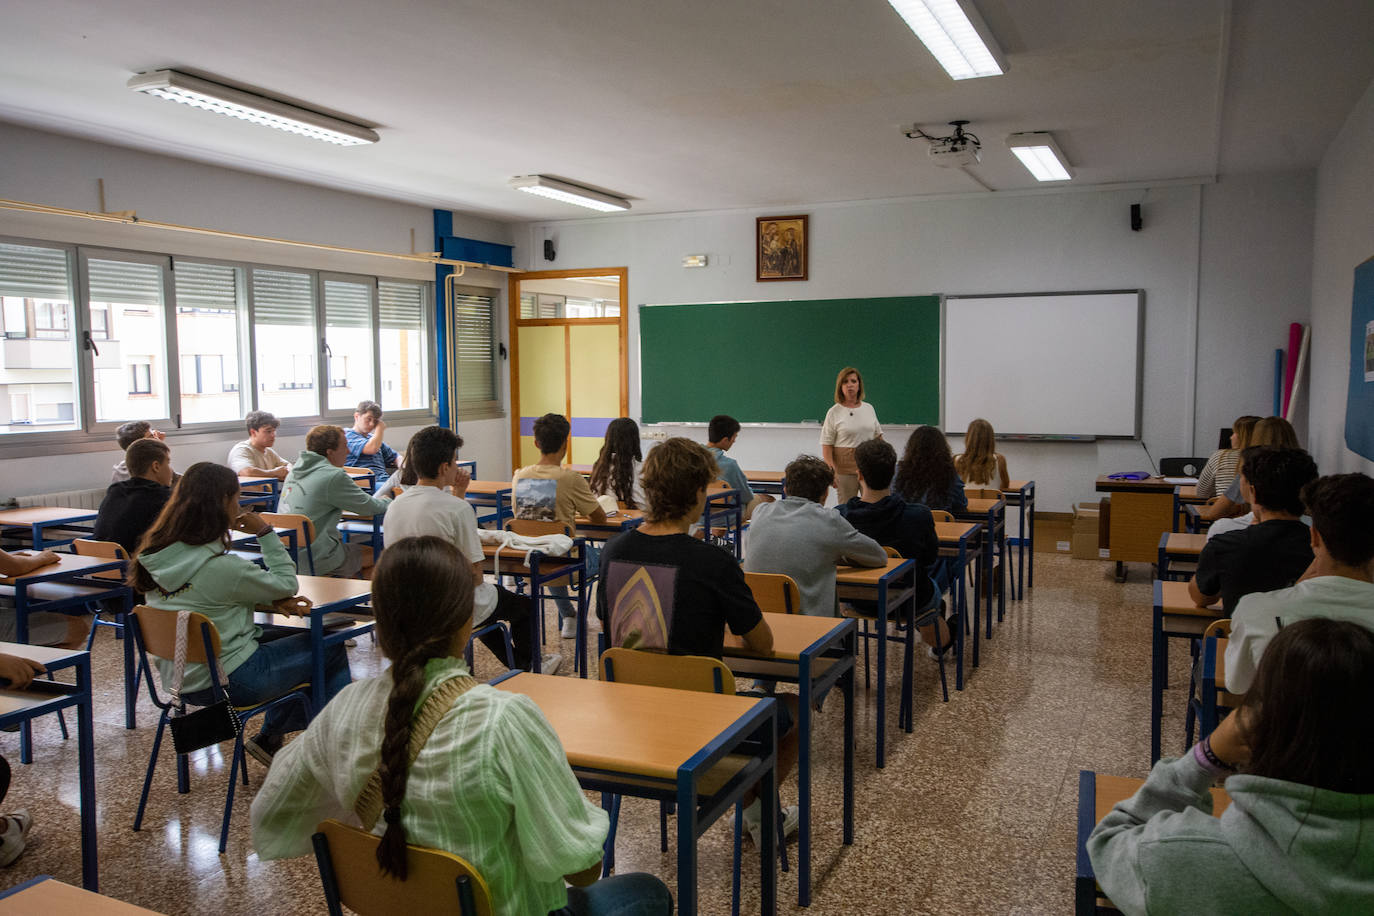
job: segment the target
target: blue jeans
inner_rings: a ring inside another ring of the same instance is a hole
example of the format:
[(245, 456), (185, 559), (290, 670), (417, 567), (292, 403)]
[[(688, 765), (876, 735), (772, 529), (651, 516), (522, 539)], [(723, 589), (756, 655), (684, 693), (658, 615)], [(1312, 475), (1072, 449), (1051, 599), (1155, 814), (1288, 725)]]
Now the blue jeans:
[[(571, 597), (571, 589), (567, 586), (549, 586), (546, 590), (548, 595), (552, 596), (558, 611), (560, 619), (575, 618), (577, 614), (576, 609)], [(600, 548), (593, 546), (589, 543), (584, 543), (584, 557), (586, 565), (586, 570), (584, 582), (590, 582), (599, 574), (599, 568)]]
[(552, 912), (549, 916), (669, 916), (673, 911), (672, 896), (662, 881), (650, 874), (636, 873), (608, 877), (585, 887), (568, 887), (568, 906)]
[[(268, 701), (289, 691), (297, 685), (309, 683), (312, 679), (313, 653), (309, 633), (265, 628), (256, 651), (228, 676), (228, 696), (236, 706), (248, 706)], [(325, 658), (325, 696), (328, 701), (352, 681), (345, 647), (341, 643), (328, 647)], [(308, 721), (299, 704), (287, 704), (266, 714), (261, 731), (262, 735), (281, 736), (306, 728)], [(206, 705), (216, 701), (217, 697), (214, 687), (183, 695), (186, 701), (194, 705)], [(291, 634), (273, 639), (274, 635), (284, 632)]]

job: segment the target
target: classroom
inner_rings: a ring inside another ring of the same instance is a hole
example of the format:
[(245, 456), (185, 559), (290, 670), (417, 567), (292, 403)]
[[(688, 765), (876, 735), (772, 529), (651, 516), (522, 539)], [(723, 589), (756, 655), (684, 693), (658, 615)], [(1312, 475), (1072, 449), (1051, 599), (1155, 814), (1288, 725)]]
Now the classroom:
[[(653, 416), (646, 310), (767, 302), (844, 303), (834, 321), (879, 342), (883, 301), (927, 297), (942, 329), (961, 297), (1138, 292), (1138, 369), (1118, 407), (1129, 432), (1035, 427), (996, 442), (1015, 480), (1033, 481), (1037, 543), (1001, 546), (1000, 577), (1027, 553), (1034, 579), (1004, 579), (982, 599), (987, 630), (942, 699), (943, 669), (917, 652), (909, 694), (896, 683), (906, 662), (888, 637), (887, 683), (854, 685), (854, 844), (841, 843), (842, 705), (837, 696), (816, 712), (807, 882), (793, 841), (775, 883), (777, 912), (1051, 913), (1075, 906), (1080, 770), (1143, 779), (1152, 766), (1152, 728), (1162, 729), (1165, 757), (1183, 751), (1190, 660), (1177, 639), (1164, 671), (1152, 662), (1152, 561), (1120, 567), (1067, 552), (1074, 507), (1099, 501), (1104, 474), (1158, 470), (1161, 458), (1211, 455), (1236, 416), (1274, 414), (1275, 356), (1300, 324), (1308, 347), (1287, 415), (1321, 474), (1374, 473), (1374, 460), (1349, 445), (1348, 399), (1356, 270), (1374, 255), (1374, 6), (1331, 0), (1301, 6), (1270, 0), (1105, 2), (971, 0), (1007, 69), (1002, 76), (953, 81), (885, 0), (838, 5), (612, 3), (298, 4), (72, 3), (7, 8), (0, 44), (0, 287), (5, 335), (0, 371), (0, 505), (97, 507), (116, 461), (115, 426), (142, 418), (164, 431), (176, 470), (224, 459), (252, 409), (281, 418), (275, 450), (293, 461), (318, 423), (350, 427), (359, 401), (379, 400), (395, 450), (435, 423), (458, 431), (477, 480), (503, 482), (538, 458), (530, 424), (550, 411), (572, 419), (570, 464), (591, 466), (610, 417), (639, 420), (644, 452), (675, 436), (706, 443), (706, 420), (735, 404), (699, 404), (689, 416)], [(323, 912), (326, 902), (313, 856), (261, 861), (251, 847), (249, 806), (267, 771), (253, 762), (219, 853), (228, 753), (193, 754), (191, 794), (177, 796), (165, 747), (144, 828), (131, 831), (157, 713), (142, 689), (136, 730), (125, 729), (123, 644), (100, 627), (92, 650), (100, 893), (158, 912)], [(27, 806), (37, 821), (26, 853), (0, 873), (0, 892), (44, 874), (78, 887), (83, 879), (76, 748), (49, 715), (33, 723), (33, 764), (20, 764), (20, 738), (0, 734), (13, 774), (4, 811)], [(380, 139), (355, 147), (329, 144), (130, 91), (136, 74), (168, 70), (310, 110)], [(747, 472), (779, 472), (798, 455), (821, 455), (820, 425), (842, 366), (870, 367), (868, 347), (826, 353), (814, 370), (814, 415), (748, 417), (729, 455)], [(675, 348), (723, 387), (769, 392), (791, 331), (785, 318), (748, 341), (758, 358), (721, 364), (707, 323)], [(627, 796), (614, 849), (617, 873), (649, 872), (681, 894), (675, 818), (660, 849), (658, 805)], [(1112, 370), (1098, 324), (1063, 326), (1054, 359), (1068, 387), (1034, 396), (1100, 405), (1090, 379)], [(728, 812), (695, 842), (697, 912), (730, 911), (734, 822)], [(996, 400), (978, 365), (954, 364), (941, 347), (929, 422), (961, 453), (965, 426), (941, 410), (956, 389)], [(1011, 155), (1009, 136), (1052, 131), (1073, 178), (1041, 185)], [(803, 220), (805, 256), (764, 261), (762, 220)], [(626, 204), (597, 213), (515, 188), (519, 175)], [(46, 257), (73, 307), (28, 309), (41, 265), (14, 252)], [(739, 910), (769, 909), (757, 849), (745, 843)], [(381, 674), (388, 662), (368, 634), (348, 650), (354, 680)], [(961, 168), (935, 162), (945, 136), (978, 135), (980, 158)], [(907, 415), (907, 392), (870, 384), (864, 395), (881, 419)], [(553, 616), (542, 638), (565, 657), (576, 650)], [(884, 436), (899, 452), (916, 423), (887, 422)], [(98, 309), (100, 277), (133, 304)], [(479, 648), (476, 677), (504, 674), (502, 662)], [(1163, 719), (1152, 709), (1152, 687), (1164, 678)], [(569, 322), (579, 302), (592, 322)]]

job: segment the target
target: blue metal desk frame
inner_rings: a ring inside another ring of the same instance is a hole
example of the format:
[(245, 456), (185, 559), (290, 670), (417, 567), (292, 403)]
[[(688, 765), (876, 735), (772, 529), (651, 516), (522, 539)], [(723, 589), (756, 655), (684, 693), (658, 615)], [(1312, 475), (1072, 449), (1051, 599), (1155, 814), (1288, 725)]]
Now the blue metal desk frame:
[(1018, 520), (1018, 535), (1016, 539), (1018, 572), (1015, 600), (1023, 600), (1025, 588), (1033, 586), (1034, 552), (1034, 513), (1036, 498), (1036, 485), (1034, 480), (1026, 480), (1019, 489), (1002, 491), (1004, 499), (1008, 506), (1015, 506), (1020, 509)]
[(1151, 766), (1161, 758), (1163, 697), (1168, 675), (1168, 638), (1200, 639), (1209, 623), (1224, 616), (1220, 610), (1193, 607), (1191, 612), (1164, 613), (1163, 581), (1156, 579), (1153, 583), (1151, 697)]
[[(0, 519), (0, 533), (9, 528), (29, 528), (32, 549), (41, 550), (68, 545), (75, 538), (47, 539), (42, 535), (45, 529), (63, 527), (79, 529), (89, 534), (91, 530), (86, 527), (86, 523), (91, 523), (91, 527), (99, 514), (94, 510), (70, 509), (71, 515), (37, 522), (24, 523), (6, 522)], [(40, 509), (49, 507), (35, 506), (26, 508)]]
[[(878, 635), (877, 657), (878, 675), (876, 746), (876, 768), (885, 768), (885, 716), (886, 708), (887, 624), (892, 618), (890, 611), (898, 609), (909, 629), (904, 658), (901, 697), (899, 704), (899, 727), (909, 733), (913, 731), (912, 691), (913, 640), (917, 639), (914, 628), (915, 606), (915, 592), (913, 579), (918, 570), (914, 560), (906, 559), (883, 574), (876, 584), (878, 616), (874, 625)], [(837, 597), (855, 597), (871, 601), (874, 587), (866, 584), (852, 584), (837, 581)], [(908, 580), (905, 585), (896, 585), (904, 578)]]
[(542, 605), (544, 587), (567, 577), (577, 590), (577, 636), (575, 642), (574, 671), (585, 679), (588, 673), (586, 658), (586, 620), (588, 609), (587, 582), (588, 578), (585, 562), (585, 537), (574, 537), (573, 552), (567, 557), (547, 555), (539, 551), (530, 552), (528, 565), (522, 562), (522, 553), (514, 550), (501, 554), (499, 567), (493, 554), (487, 554), (483, 561), (484, 571), (495, 573), (499, 568), (499, 575), (529, 580), (533, 605), (529, 618), (531, 654), (531, 673), (541, 673), (542, 657)]

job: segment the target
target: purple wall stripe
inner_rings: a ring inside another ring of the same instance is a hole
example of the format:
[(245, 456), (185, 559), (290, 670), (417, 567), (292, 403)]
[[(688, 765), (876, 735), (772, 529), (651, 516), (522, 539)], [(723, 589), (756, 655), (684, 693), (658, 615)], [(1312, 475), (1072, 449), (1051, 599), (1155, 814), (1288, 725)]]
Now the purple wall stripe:
[[(571, 435), (575, 437), (603, 438), (607, 427), (614, 418), (598, 418), (576, 417), (571, 419)], [(538, 417), (520, 417), (520, 436), (533, 436), (533, 424)]]

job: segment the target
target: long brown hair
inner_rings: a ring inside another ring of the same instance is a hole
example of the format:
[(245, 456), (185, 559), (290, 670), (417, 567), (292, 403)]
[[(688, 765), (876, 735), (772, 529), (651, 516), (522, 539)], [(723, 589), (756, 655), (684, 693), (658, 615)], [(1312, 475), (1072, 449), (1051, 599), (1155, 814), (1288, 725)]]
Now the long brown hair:
[(392, 688), (387, 701), (379, 767), (386, 827), (376, 854), (382, 872), (403, 880), (407, 877), (406, 832), (399, 816), (409, 775), (409, 746), (413, 716), (426, 682), (425, 667), (428, 660), (450, 656), (457, 633), (471, 619), (474, 594), (471, 567), (450, 542), (432, 535), (389, 542), (376, 565), (371, 589), (377, 639), (385, 656), (391, 661)]
[(994, 483), (997, 472), (994, 429), (988, 420), (979, 418), (970, 422), (966, 435), (963, 453), (954, 460), (955, 468), (965, 482)]
[(597, 495), (609, 493), (628, 508), (639, 509), (633, 498), (634, 462), (643, 460), (638, 425), (633, 419), (622, 417), (611, 421), (606, 430), (603, 444), (590, 476), (590, 487)]
[(1254, 415), (1243, 415), (1233, 422), (1232, 431), (1236, 438), (1235, 448), (1238, 452), (1251, 444), (1251, 436), (1255, 426), (1261, 418)]
[(230, 468), (211, 462), (199, 462), (190, 466), (173, 488), (170, 497), (148, 531), (144, 534), (130, 568), (128, 583), (135, 591), (146, 593), (158, 588), (158, 584), (140, 561), (142, 555), (159, 551), (175, 543), (184, 543), (194, 546), (218, 542), (227, 551), (230, 544), (228, 529), (232, 520), (226, 507), (229, 500), (239, 493), (238, 477)]
[(1247, 446), (1272, 446), (1280, 448), (1293, 449), (1301, 448), (1295, 431), (1291, 423), (1284, 418), (1277, 416), (1271, 416), (1258, 421), (1252, 431)]
[(1283, 627), (1266, 647), (1253, 682), (1235, 715), (1241, 715), (1241, 735), (1251, 750), (1250, 760), (1242, 769), (1246, 773), (1344, 793), (1367, 795), (1374, 792), (1374, 732), (1358, 723), (1366, 720), (1368, 698), (1374, 695), (1374, 631), (1355, 622), (1325, 618), (1307, 618)]
[(840, 370), (836, 378), (834, 398), (835, 403), (839, 404), (843, 403), (843, 394), (842, 390), (845, 379), (851, 374), (855, 375), (859, 384), (859, 388), (857, 396), (859, 401), (862, 402), (864, 398), (864, 385), (862, 375), (857, 368), (850, 366), (846, 366)]
[(947, 498), (956, 477), (952, 455), (943, 433), (935, 427), (926, 425), (919, 427), (911, 433), (897, 467), (894, 488), (898, 494), (909, 501), (921, 502), (931, 508), (947, 509)]

